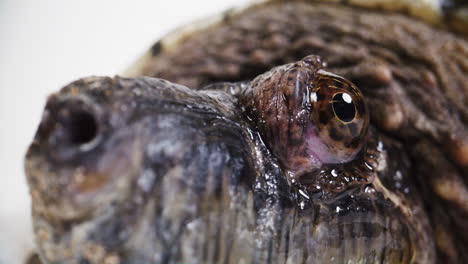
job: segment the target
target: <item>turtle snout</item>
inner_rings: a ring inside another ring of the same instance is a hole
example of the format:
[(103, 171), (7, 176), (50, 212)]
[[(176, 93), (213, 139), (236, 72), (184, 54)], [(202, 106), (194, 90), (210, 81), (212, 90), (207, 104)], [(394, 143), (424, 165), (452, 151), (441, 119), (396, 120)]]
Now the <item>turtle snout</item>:
[(43, 150), (47, 151), (54, 159), (63, 161), (74, 158), (78, 154), (86, 152), (94, 148), (99, 141), (100, 135), (99, 118), (100, 120), (100, 110), (89, 98), (82, 96), (73, 96), (67, 97), (51, 96), (48, 101), (41, 122), (39, 129), (36, 135), (36, 140)]

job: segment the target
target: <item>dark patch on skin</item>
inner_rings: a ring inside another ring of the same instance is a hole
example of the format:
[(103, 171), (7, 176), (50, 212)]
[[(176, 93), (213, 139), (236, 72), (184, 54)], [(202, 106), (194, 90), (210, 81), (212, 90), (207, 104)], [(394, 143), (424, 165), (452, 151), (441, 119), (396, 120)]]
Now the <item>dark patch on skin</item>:
[(334, 127), (331, 127), (329, 130), (329, 135), (333, 140), (337, 141), (341, 141), (343, 139), (343, 135)]
[(304, 141), (300, 138), (296, 138), (297, 137), (293, 138), (290, 138), (289, 140), (289, 144), (293, 146), (296, 146), (304, 143)]
[(328, 113), (324, 112), (326, 111), (321, 111), (319, 115), (319, 119), (320, 123), (325, 125), (326, 124), (327, 124), (329, 119), (328, 117)]
[(296, 79), (297, 81), (297, 69), (295, 68), (291, 69), (287, 74), (287, 84), (291, 86), (294, 86), (295, 84)]
[(32, 254), (32, 255), (28, 257), (27, 262), (26, 260), (25, 264), (42, 264), (41, 260), (40, 259), (38, 254)]
[(159, 41), (154, 44), (153, 45), (150, 49), (150, 51), (152, 56), (156, 56), (160, 53), (162, 49), (162, 45), (161, 41)]
[(357, 127), (355, 123), (351, 123), (347, 124), (347, 126), (352, 136), (353, 135), (357, 135), (358, 131), (357, 132)]
[(353, 148), (357, 148), (359, 146), (360, 142), (361, 141), (357, 138), (356, 138), (354, 139), (350, 142), (351, 143), (345, 145), (346, 147)]

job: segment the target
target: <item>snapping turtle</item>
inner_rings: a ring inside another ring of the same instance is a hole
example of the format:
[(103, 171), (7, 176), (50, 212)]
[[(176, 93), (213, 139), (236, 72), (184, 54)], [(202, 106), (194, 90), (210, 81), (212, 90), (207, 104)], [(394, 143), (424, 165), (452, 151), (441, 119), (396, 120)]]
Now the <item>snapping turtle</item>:
[[(396, 7), (377, 0), (344, 3), (305, 1), (267, 1), (224, 13), (219, 19), (168, 35), (160, 41), (123, 77), (89, 77), (73, 82), (49, 97), (40, 126), (26, 156), (25, 166), (31, 195), (35, 234), (40, 256), (44, 263), (426, 263), (468, 263), (468, 173), (468, 76), (467, 7), (456, 1), (408, 1)], [(407, 12), (410, 16), (388, 11), (389, 7)]]

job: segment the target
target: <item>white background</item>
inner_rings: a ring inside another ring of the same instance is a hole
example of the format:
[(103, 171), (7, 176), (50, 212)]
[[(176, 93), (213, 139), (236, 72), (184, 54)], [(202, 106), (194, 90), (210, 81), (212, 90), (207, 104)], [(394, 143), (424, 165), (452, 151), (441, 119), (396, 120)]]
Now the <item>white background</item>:
[(215, 14), (230, 7), (241, 5), (247, 0), (158, 0), (136, 1), (100, 0), (80, 0), (74, 1), (54, 0), (0, 0), (0, 181), (0, 264), (20, 264), (25, 251), (32, 247), (31, 228), (29, 208), (30, 203), (23, 170), (23, 158), (27, 147), (34, 135), (47, 95), (78, 78), (91, 75), (114, 75), (124, 70), (157, 39), (174, 28), (189, 23), (194, 20)]

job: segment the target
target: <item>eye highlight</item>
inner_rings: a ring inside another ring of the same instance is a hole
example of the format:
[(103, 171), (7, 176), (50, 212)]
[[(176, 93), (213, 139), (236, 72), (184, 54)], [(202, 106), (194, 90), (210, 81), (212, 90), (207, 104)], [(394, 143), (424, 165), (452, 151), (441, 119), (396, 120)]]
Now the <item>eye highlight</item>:
[(351, 122), (355, 118), (356, 110), (351, 96), (347, 93), (336, 93), (333, 97), (332, 103), (332, 107), (336, 117), (340, 120), (344, 122)]

